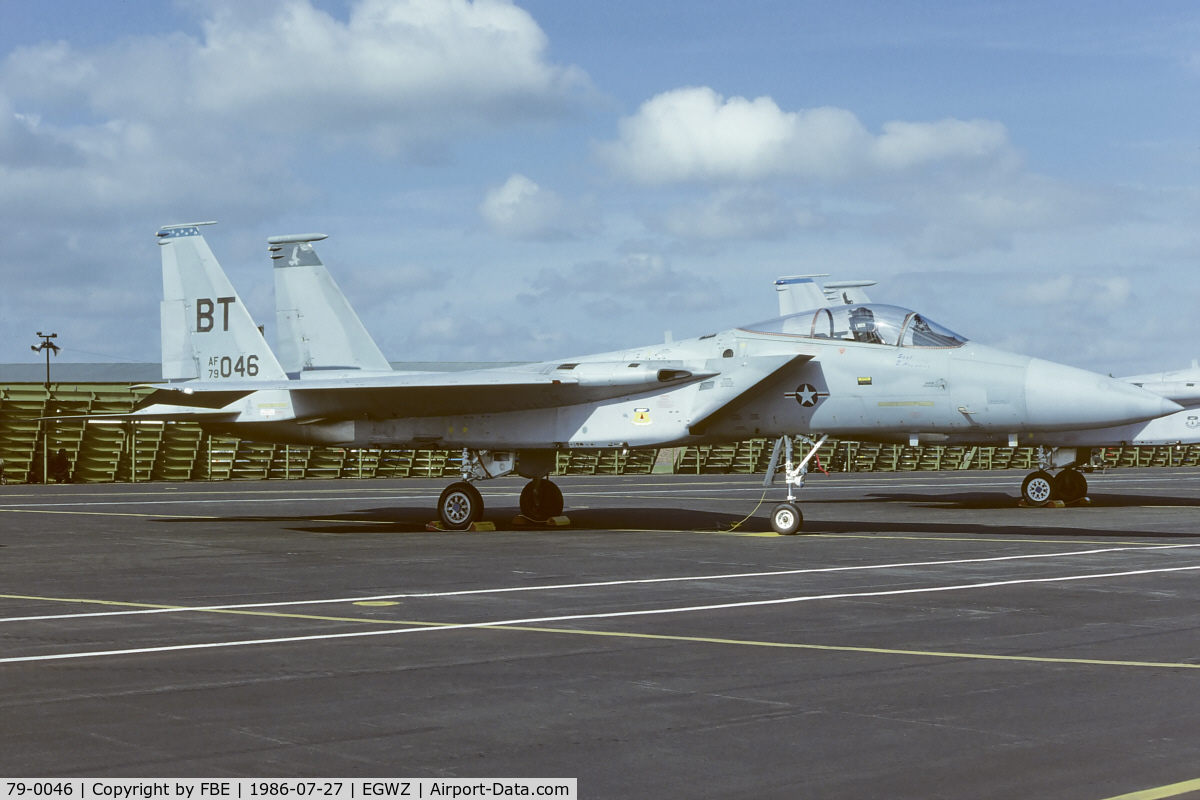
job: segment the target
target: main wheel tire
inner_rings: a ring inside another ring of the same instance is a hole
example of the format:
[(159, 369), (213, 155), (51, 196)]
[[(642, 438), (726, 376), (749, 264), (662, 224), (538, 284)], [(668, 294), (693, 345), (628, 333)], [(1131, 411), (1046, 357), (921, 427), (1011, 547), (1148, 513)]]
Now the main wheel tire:
[(520, 508), (522, 515), (534, 521), (543, 522), (562, 513), (564, 504), (563, 496), (559, 487), (547, 478), (531, 480), (523, 489), (520, 496)]
[(781, 535), (793, 535), (798, 533), (803, 523), (803, 516), (799, 508), (792, 503), (781, 503), (774, 508), (771, 514), (771, 525), (774, 531)]
[(446, 528), (454, 530), (464, 530), (482, 517), (484, 507), (482, 497), (476, 488), (469, 483), (461, 481), (450, 485), (442, 493), (438, 502), (439, 517)]
[(1066, 503), (1073, 503), (1085, 497), (1087, 493), (1087, 481), (1084, 475), (1073, 468), (1066, 468), (1053, 478), (1053, 489), (1055, 497)]
[(1044, 506), (1055, 498), (1054, 478), (1047, 471), (1039, 470), (1028, 475), (1023, 482), (1021, 490), (1023, 499), (1029, 504), (1036, 506)]

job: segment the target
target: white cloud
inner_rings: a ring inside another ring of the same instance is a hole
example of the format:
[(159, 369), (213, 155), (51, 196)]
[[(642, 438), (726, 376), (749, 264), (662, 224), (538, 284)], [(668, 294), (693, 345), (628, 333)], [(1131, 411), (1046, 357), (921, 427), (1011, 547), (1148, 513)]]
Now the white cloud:
[(709, 185), (707, 198), (678, 202), (646, 216), (649, 228), (682, 238), (715, 240), (779, 238), (802, 229), (856, 230), (885, 237), (913, 255), (949, 258), (983, 250), (1012, 248), (1017, 235), (1109, 222), (1120, 217), (1119, 205), (1108, 193), (1031, 173), (1000, 122), (985, 120), (889, 121), (873, 134), (848, 110), (828, 107), (786, 112), (770, 98), (724, 97), (707, 87), (670, 90), (645, 102), (636, 113), (619, 121), (619, 138), (597, 145), (597, 155), (616, 175), (642, 185), (695, 191), (694, 184)]
[(529, 303), (550, 302), (559, 305), (571, 302), (580, 302), (589, 316), (605, 320), (615, 315), (641, 314), (649, 311), (659, 313), (664, 309), (694, 313), (720, 308), (725, 298), (725, 293), (719, 284), (711, 278), (693, 272), (677, 270), (662, 255), (651, 253), (629, 253), (618, 263), (602, 261), (579, 263), (567, 269), (543, 268), (531, 281), (535, 294), (518, 296), (518, 300)]
[(551, 190), (542, 187), (524, 175), (513, 173), (502, 186), (490, 190), (479, 208), (479, 212), (485, 223), (492, 231), (507, 238), (545, 241), (575, 238), (597, 231), (599, 212), (594, 202), (587, 198), (570, 202)]
[(345, 291), (352, 305), (361, 312), (381, 305), (386, 306), (391, 314), (402, 314), (405, 305), (411, 302), (413, 295), (424, 292), (433, 292), (443, 289), (452, 278), (451, 273), (436, 270), (424, 265), (414, 264), (380, 265), (343, 269), (335, 265), (331, 269), (336, 275), (337, 282), (346, 284)]
[(985, 165), (1016, 158), (1003, 125), (994, 121), (949, 119), (931, 123), (889, 122), (880, 135), (872, 135), (850, 110), (826, 107), (785, 112), (770, 98), (723, 97), (709, 87), (688, 87), (665, 92), (643, 103), (636, 113), (619, 121), (619, 139), (598, 145), (599, 157), (623, 178), (649, 185), (698, 181), (754, 181), (773, 178), (834, 181), (885, 176), (943, 162)]
[(947, 176), (914, 184), (891, 196), (888, 209), (880, 214), (876, 225), (899, 239), (907, 250), (917, 255), (948, 258), (984, 249), (1010, 250), (1017, 235), (1049, 231), (1061, 232), (1074, 228), (1104, 224), (1118, 219), (1121, 214), (1118, 201), (1109, 193), (1023, 172), (999, 171), (993, 174), (964, 176)]
[(758, 189), (736, 188), (719, 190), (706, 198), (670, 209), (665, 212), (651, 216), (649, 223), (652, 228), (682, 239), (703, 239), (712, 240), (781, 238), (799, 230), (819, 227), (823, 221), (812, 208), (798, 208), (791, 202), (777, 193)]
[(1007, 302), (1014, 306), (1052, 306), (1058, 308), (1069, 305), (1078, 308), (1084, 313), (1112, 314), (1128, 307), (1133, 295), (1133, 283), (1125, 276), (1081, 277), (1064, 272), (1033, 283), (1019, 283), (1005, 291), (1004, 296)]
[[(201, 219), (234, 220), (243, 232), (283, 212), (300, 213), (319, 196), (316, 186), (336, 193), (340, 188), (325, 156), (336, 147), (352, 181), (356, 170), (378, 169), (378, 154), (427, 160), (466, 136), (555, 120), (573, 112), (588, 82), (580, 70), (549, 61), (546, 36), (527, 12), (504, 0), (363, 0), (351, 4), (343, 20), (320, 11), (308, 0), (200, 1), (182, 5), (200, 14), (198, 37), (182, 33), (114, 39), (105, 44), (80, 47), (64, 41), (18, 47), (0, 58), (0, 234), (10, 246), (0, 273), (5, 295), (4, 324), (32, 330), (44, 323), (33, 316), (62, 312), (61, 333), (79, 342), (92, 332), (65, 309), (76, 309), (116, 331), (130, 318), (110, 304), (88, 313), (82, 299), (102, 297), (110, 285), (157, 286), (157, 251), (151, 236), (156, 225)], [(442, 278), (403, 268), (380, 279), (394, 288), (437, 291)], [(153, 358), (157, 350), (155, 303), (148, 303), (151, 319), (138, 333), (140, 357)], [(41, 282), (50, 277), (72, 289), (34, 307)], [(361, 180), (363, 192), (379, 191), (383, 181)]]
[(572, 105), (572, 94), (588, 83), (580, 69), (554, 65), (545, 60), (546, 37), (528, 13), (502, 0), (364, 0), (352, 6), (345, 23), (313, 7), (308, 0), (281, 0), (268, 4), (213, 3), (200, 40), (178, 34), (138, 38), (91, 50), (76, 50), (63, 42), (19, 49), (9, 56), (0, 72), (0, 91), (17, 99), (34, 98), (64, 110), (78, 106), (103, 119), (137, 119), (163, 126), (234, 125), (283, 137), (323, 134), (337, 141), (366, 141), (385, 153), (436, 144), (441, 136), (561, 114)]

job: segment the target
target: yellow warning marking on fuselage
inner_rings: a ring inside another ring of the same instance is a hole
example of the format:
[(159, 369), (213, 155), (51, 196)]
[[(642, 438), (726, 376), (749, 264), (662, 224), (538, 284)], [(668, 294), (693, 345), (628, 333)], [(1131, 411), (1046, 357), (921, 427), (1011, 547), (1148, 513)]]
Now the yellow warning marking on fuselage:
[(1179, 795), (1196, 791), (1200, 791), (1200, 779), (1194, 779), (1173, 784), (1129, 793), (1111, 797), (1104, 800), (1158, 800), (1162, 798), (1175, 797)]

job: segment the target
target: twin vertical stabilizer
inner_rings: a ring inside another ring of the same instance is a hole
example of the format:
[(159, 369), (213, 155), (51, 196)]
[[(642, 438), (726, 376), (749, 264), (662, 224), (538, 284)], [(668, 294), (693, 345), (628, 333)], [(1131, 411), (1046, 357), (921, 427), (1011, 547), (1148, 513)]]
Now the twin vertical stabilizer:
[(194, 223), (162, 227), (158, 232), (162, 255), (164, 298), (161, 304), (162, 368), (164, 380), (283, 380), (286, 375), (201, 234), (201, 226), (214, 223)]
[(288, 373), (300, 373), (307, 370), (332, 369), (390, 371), (391, 367), (313, 248), (312, 243), (326, 238), (325, 234), (302, 234), (298, 235), (269, 237), (268, 241), (275, 269), (277, 344), (281, 362)]

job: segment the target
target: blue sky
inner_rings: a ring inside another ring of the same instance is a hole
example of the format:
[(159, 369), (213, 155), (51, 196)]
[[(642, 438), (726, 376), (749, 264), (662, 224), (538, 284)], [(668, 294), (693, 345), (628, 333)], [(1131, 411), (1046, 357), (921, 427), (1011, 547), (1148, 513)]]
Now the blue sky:
[(977, 341), (1117, 375), (1181, 367), (1200, 356), (1200, 8), (1193, 3), (659, 2), (293, 0), (134, 2), (0, 0), (0, 362), (28, 362), (36, 330), (57, 330), (67, 360), (158, 360), (159, 263), (154, 231), (162, 224), (218, 219), (208, 240), (258, 320), (273, 329), (273, 294), (266, 236), (316, 230), (331, 235), (319, 250), (388, 357), (394, 360), (515, 360), (555, 358), (707, 333), (774, 315), (774, 277), (809, 272), (877, 280), (875, 299), (916, 308)]

